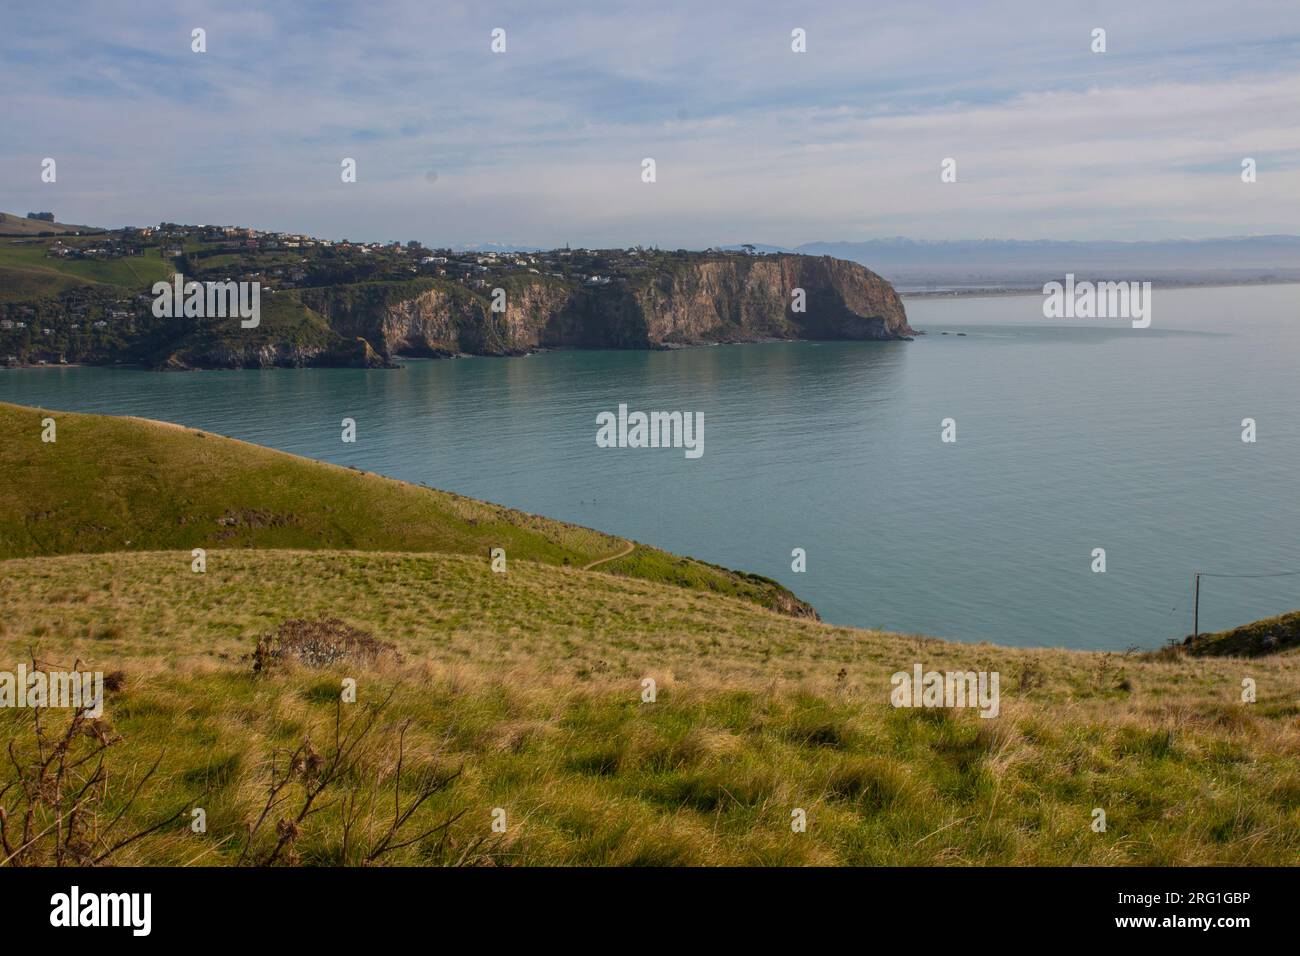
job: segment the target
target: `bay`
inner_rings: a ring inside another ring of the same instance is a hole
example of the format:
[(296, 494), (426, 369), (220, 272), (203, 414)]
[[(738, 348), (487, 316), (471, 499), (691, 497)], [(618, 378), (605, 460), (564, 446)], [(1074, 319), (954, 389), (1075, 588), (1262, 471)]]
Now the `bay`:
[[(50, 408), (156, 418), (521, 508), (781, 580), (833, 622), (1012, 645), (1101, 649), (1150, 648), (1190, 632), (1193, 571), (1255, 574), (1300, 570), (1300, 285), (1155, 290), (1152, 328), (1136, 331), (1124, 320), (1064, 324), (1043, 319), (1041, 296), (906, 299), (910, 324), (928, 333), (912, 342), (754, 344), (668, 351), (555, 352), (508, 359), (407, 360), (401, 370), (325, 369), (170, 373), (94, 368), (0, 370), (0, 400)], [(679, 449), (597, 448), (595, 416), (624, 402), (631, 410), (702, 412), (705, 454), (692, 461)], [(1203, 579), (1200, 627), (1209, 631), (1300, 607), (1300, 577)], [(357, 443), (341, 442), (341, 419), (356, 419)], [(1256, 419), (1258, 442), (1242, 443), (1241, 421)], [(956, 420), (957, 442), (939, 441), (944, 418)], [(793, 548), (807, 550), (807, 572), (791, 571)], [(1107, 571), (1093, 574), (1093, 548), (1105, 548)]]

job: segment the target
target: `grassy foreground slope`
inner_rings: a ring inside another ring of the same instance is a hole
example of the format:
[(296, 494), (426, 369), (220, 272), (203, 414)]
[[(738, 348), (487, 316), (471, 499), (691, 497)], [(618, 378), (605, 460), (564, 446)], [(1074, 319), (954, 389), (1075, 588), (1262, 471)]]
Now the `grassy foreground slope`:
[[(11, 746), (0, 769), (0, 863), (235, 864), (1294, 864), (1300, 857), (1300, 652), (1251, 659), (1010, 649), (843, 628), (774, 612), (743, 596), (669, 583), (678, 558), (646, 548), (590, 571), (582, 565), (623, 545), (598, 533), (158, 424), (57, 413), (58, 442), (39, 445), (40, 412), (0, 405), (0, 463), (12, 480), (0, 508), (8, 559), (0, 561), (0, 672), (33, 660), (45, 668), (104, 671), (109, 689), (102, 719), (70, 723), (67, 712), (0, 706), (0, 740)], [(892, 708), (890, 675), (918, 664), (926, 670), (997, 672), (1001, 689), (999, 715), (985, 720), (972, 708)], [(317, 668), (280, 660), (254, 670), (257, 641), (300, 621), (347, 652), (344, 639), (362, 633), (377, 642)], [(509, 570), (494, 574), (485, 553), (508, 534)], [(190, 546), (213, 542), (203, 574), (192, 571)], [(626, 560), (643, 576), (604, 573)], [(339, 701), (354, 681), (356, 702)]]
[[(114, 862), (234, 864), (267, 800), (271, 780), (305, 739), (328, 757), (337, 713), (360, 715), (393, 695), (347, 781), (300, 824), (292, 823), (308, 782), (294, 780), (246, 862), (269, 857), (282, 819), (293, 851), (275, 862), (360, 863), (386, 830), (397, 799), (407, 804), (425, 779), (460, 772), (412, 815), (413, 830), (446, 829), (381, 857), (382, 863), (609, 864), (1294, 864), (1300, 851), (1300, 660), (1294, 653), (1256, 660), (1137, 657), (968, 645), (835, 627), (780, 615), (734, 598), (521, 560), (495, 575), (478, 559), (456, 555), (234, 550), (217, 553), (202, 576), (190, 572), (188, 551), (15, 559), (0, 564), (0, 644), (15, 661), (25, 657), (120, 672), (108, 697), (104, 732), (122, 737), (110, 756), (118, 776), (103, 813), (113, 817), (157, 761), (119, 833), (144, 829), (182, 809), (184, 817), (123, 849)], [(401, 660), (345, 661), (323, 670), (284, 665), (256, 675), (248, 658), (256, 638), (290, 619), (340, 620), (395, 645)], [(889, 705), (890, 675), (917, 662), (929, 669), (991, 670), (1001, 673), (1001, 713), (985, 720), (969, 709), (895, 709)], [(33, 754), (29, 714), (2, 709), (0, 735)], [(197, 835), (186, 825), (195, 806), (206, 812), (207, 831)], [(1258, 682), (1257, 703), (1240, 702), (1242, 677)], [(346, 678), (357, 681), (357, 704), (337, 703)], [(361, 823), (346, 823), (355, 793), (362, 794)], [(796, 808), (808, 815), (805, 833), (790, 829)], [(1106, 811), (1106, 832), (1092, 830), (1095, 809)], [(656, 700), (642, 700), (646, 677), (656, 680)], [(504, 833), (490, 828), (497, 810), (504, 811)]]
[[(329, 548), (474, 554), (486, 562), (491, 548), (504, 548), (508, 559), (581, 566), (624, 550), (624, 541), (598, 532), (479, 501), (291, 455), (183, 427), (144, 420), (48, 411), (0, 403), (0, 469), (10, 490), (0, 498), (0, 558), (129, 550), (244, 548)], [(810, 609), (777, 583), (637, 545), (628, 556), (600, 565), (601, 572), (642, 577), (737, 596), (788, 612), (812, 614)], [(55, 442), (42, 441), (46, 418), (55, 420)]]

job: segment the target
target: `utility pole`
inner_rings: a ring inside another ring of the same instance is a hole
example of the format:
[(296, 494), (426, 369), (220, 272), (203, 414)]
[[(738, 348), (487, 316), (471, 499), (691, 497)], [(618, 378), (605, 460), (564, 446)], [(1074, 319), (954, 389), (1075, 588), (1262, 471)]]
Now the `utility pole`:
[(1194, 643), (1199, 633), (1199, 584), (1201, 575), (1199, 571), (1194, 573), (1194, 625), (1193, 641)]

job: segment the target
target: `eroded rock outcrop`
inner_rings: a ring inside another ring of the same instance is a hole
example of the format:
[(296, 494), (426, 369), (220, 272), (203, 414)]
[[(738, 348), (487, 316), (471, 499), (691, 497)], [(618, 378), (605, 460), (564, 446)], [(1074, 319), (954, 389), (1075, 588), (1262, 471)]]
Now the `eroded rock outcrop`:
[[(251, 368), (321, 366), (385, 367), (401, 356), (512, 355), (547, 348), (663, 348), (782, 339), (859, 340), (905, 339), (913, 335), (898, 295), (887, 281), (859, 264), (831, 258), (793, 255), (755, 256), (696, 253), (671, 256), (632, 274), (596, 282), (521, 271), (473, 286), (442, 278), (368, 282), (296, 289), (270, 300), (258, 327), (250, 332), (225, 319), (169, 329), (141, 347), (145, 363), (160, 368)], [(505, 290), (505, 311), (493, 311), (494, 287)]]
[[(785, 255), (761, 257), (730, 256), (689, 260), (627, 280), (588, 286), (549, 276), (518, 276), (500, 284), (506, 291), (506, 312), (492, 312), (490, 289), (471, 291), (458, 283), (434, 280), (400, 285), (303, 290), (304, 301), (342, 337), (364, 339), (385, 361), (401, 355), (516, 354), (539, 348), (653, 348), (777, 339), (880, 340), (909, 338), (913, 334), (898, 296), (888, 282), (857, 263), (823, 257)], [(796, 290), (803, 290), (804, 311), (795, 311)]]

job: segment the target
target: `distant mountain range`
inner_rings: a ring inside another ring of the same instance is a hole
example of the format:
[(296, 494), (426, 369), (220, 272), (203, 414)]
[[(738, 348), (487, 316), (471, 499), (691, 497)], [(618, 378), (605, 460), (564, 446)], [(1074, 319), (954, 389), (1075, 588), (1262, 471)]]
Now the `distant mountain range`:
[[(918, 240), (900, 237), (854, 242), (812, 242), (792, 247), (752, 244), (755, 253), (793, 252), (810, 255), (824, 255), (860, 262), (892, 282), (900, 292), (986, 288), (1032, 288), (1070, 272), (1080, 277), (1144, 280), (1167, 283), (1204, 283), (1300, 280), (1300, 236), (1272, 235), (1194, 240), (1120, 241), (994, 240)], [(723, 248), (742, 249), (740, 244)]]

